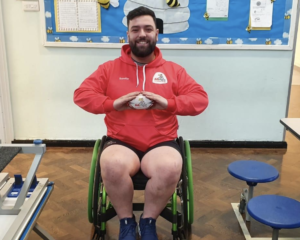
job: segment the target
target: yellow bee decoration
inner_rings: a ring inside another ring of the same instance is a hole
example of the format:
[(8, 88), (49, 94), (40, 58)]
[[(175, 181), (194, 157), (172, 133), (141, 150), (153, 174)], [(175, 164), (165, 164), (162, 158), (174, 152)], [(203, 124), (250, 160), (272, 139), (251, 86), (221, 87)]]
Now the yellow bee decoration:
[(271, 45), (272, 43), (270, 39), (266, 39), (265, 45), (266, 44), (267, 45)]
[(232, 44), (233, 42), (231, 38), (227, 38), (226, 44), (227, 43), (228, 44)]
[(55, 42), (61, 42), (60, 38), (59, 37), (55, 37)]
[(284, 20), (285, 18), (287, 20), (291, 18), (292, 17), (288, 14), (285, 14)]
[(86, 41), (90, 43), (92, 43), (92, 42), (91, 38), (86, 38)]
[(251, 30), (250, 26), (247, 26), (246, 31), (250, 33), (251, 31)]
[(166, 0), (167, 5), (170, 7), (176, 7), (180, 6), (180, 4), (178, 0)]
[(197, 38), (196, 40), (196, 44), (202, 44), (203, 43), (201, 38)]
[(48, 34), (52, 34), (53, 32), (52, 27), (48, 27), (47, 32)]
[(209, 14), (206, 12), (205, 11), (204, 17), (207, 21), (209, 18)]
[(108, 9), (110, 5), (110, 0), (97, 0), (100, 5), (101, 6), (106, 9)]
[(120, 43), (125, 43), (125, 41), (124, 37), (120, 37), (119, 40)]

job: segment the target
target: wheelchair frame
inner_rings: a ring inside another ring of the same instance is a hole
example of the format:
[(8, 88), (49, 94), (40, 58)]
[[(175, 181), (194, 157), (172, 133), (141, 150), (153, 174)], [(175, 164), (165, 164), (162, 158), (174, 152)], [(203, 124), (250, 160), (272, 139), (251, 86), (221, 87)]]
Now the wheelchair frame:
[[(172, 223), (172, 227), (171, 231), (173, 236), (173, 240), (182, 239), (188, 239), (188, 237), (191, 232), (191, 226), (193, 222), (193, 216), (194, 206), (193, 197), (193, 186), (192, 167), (190, 146), (187, 140), (184, 141), (182, 137), (180, 137), (175, 141), (179, 144), (183, 161), (181, 177), (173, 194), (169, 202), (160, 215), (168, 221)], [(106, 136), (103, 136), (101, 140), (97, 140), (94, 146), (92, 159), (91, 163), (89, 183), (88, 204), (88, 218), (90, 223), (93, 223), (94, 227), (93, 240), (105, 240), (106, 228), (106, 222), (117, 215), (115, 210), (112, 205), (107, 199), (107, 194), (101, 178), (100, 163), (100, 158), (104, 144), (106, 140)], [(133, 203), (133, 211), (143, 211), (144, 203)], [(144, 190), (146, 182), (141, 184), (144, 186), (137, 186), (135, 181), (133, 179), (134, 185), (134, 190)], [(177, 201), (178, 197), (180, 201), (181, 211), (180, 213), (177, 209)]]

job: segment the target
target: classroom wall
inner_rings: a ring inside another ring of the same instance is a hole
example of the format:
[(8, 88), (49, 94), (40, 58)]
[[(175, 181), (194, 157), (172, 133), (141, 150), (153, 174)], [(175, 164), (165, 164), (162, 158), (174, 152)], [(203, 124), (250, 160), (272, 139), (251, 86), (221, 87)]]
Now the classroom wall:
[(298, 30), (298, 31), (296, 43), (296, 49), (295, 60), (294, 65), (295, 65), (300, 68), (300, 19), (299, 17)]
[[(74, 140), (85, 139), (96, 139), (106, 133), (102, 115), (93, 115), (82, 110), (73, 104), (73, 92), (85, 78), (95, 70), (99, 64), (119, 56), (121, 50), (117, 49), (56, 48), (43, 47), (41, 40), (40, 12), (23, 12), (21, 1), (2, 1), (8, 61), (8, 67), (11, 91), (12, 108), (15, 139), (70, 139)], [(196, 117), (179, 117), (180, 126), (179, 134), (190, 140), (270, 141), (282, 141), (284, 130), (278, 119), (285, 117), (290, 81), (290, 73), (292, 62), (292, 51), (231, 50), (162, 50), (165, 59), (174, 61), (184, 66), (187, 70), (208, 92), (210, 103), (208, 109), (202, 114)]]
[[(3, 58), (5, 58), (6, 60), (6, 56), (4, 53), (5, 47), (4, 42), (3, 31), (4, 33), (3, 25), (1, 20), (2, 14), (1, 16), (2, 10), (1, 1), (0, 4), (0, 83), (2, 87), (2, 82), (4, 81), (4, 77), (3, 72), (6, 70), (1, 66), (5, 65), (2, 63), (4, 62)], [(2, 108), (3, 102), (2, 100), (3, 96), (2, 89), (0, 86), (0, 143), (3, 143), (4, 141), (4, 121), (3, 106)]]

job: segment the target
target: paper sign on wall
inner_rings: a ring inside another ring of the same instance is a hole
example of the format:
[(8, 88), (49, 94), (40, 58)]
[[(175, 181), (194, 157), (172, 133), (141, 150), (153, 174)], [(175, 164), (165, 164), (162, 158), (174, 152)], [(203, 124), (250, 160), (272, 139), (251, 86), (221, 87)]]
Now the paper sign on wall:
[(96, 0), (55, 0), (55, 4), (56, 28), (56, 32), (101, 32), (100, 11), (100, 7)]
[(229, 5), (229, 0), (207, 0), (206, 10), (207, 20), (226, 20), (228, 19)]
[(252, 29), (255, 30), (255, 28), (264, 28), (262, 29), (268, 28), (270, 29), (272, 25), (273, 8), (273, 4), (271, 0), (251, 0), (250, 13), (250, 24)]

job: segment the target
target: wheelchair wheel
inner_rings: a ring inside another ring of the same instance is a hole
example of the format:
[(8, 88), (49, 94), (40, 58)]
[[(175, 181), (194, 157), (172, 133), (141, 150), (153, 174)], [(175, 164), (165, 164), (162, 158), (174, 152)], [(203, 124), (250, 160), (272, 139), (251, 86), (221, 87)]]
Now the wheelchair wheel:
[(93, 222), (95, 227), (99, 226), (98, 219), (97, 217), (99, 208), (101, 208), (102, 204), (102, 195), (103, 187), (101, 181), (100, 160), (100, 156), (101, 154), (99, 150), (97, 162), (95, 170), (94, 186), (93, 193)]
[(178, 234), (178, 237), (174, 237), (173, 235), (173, 240), (179, 240), (177, 239), (182, 240), (186, 240), (186, 239), (183, 232), (181, 230)]
[(93, 201), (94, 185), (94, 181), (96, 166), (98, 159), (98, 155), (100, 148), (101, 140), (97, 140), (94, 146), (92, 158), (90, 170), (89, 181), (88, 200), (88, 219), (90, 223), (93, 223), (94, 216), (93, 215)]
[(185, 140), (187, 141), (184, 141), (185, 151), (186, 167), (188, 180), (187, 185), (188, 183), (188, 192), (187, 190), (188, 197), (187, 195), (188, 201), (188, 227), (191, 228), (192, 223), (193, 225), (194, 217), (194, 203), (193, 184), (193, 177), (192, 166), (191, 153), (189, 141)]
[(104, 240), (106, 231), (106, 222), (101, 219), (101, 214), (105, 215), (106, 207), (105, 209), (106, 203), (106, 192), (103, 186), (101, 177), (100, 164), (100, 159), (101, 153), (107, 136), (104, 136), (101, 141), (97, 140), (94, 147), (92, 160), (90, 174), (90, 179), (88, 206), (88, 213), (89, 221), (93, 224), (94, 228), (94, 232), (92, 238), (94, 240)]
[[(100, 166), (100, 162), (98, 160), (97, 167), (97, 171), (95, 176), (95, 181), (98, 181), (95, 183), (94, 200), (94, 210), (93, 208), (94, 216), (94, 221), (93, 223), (95, 227), (95, 231), (93, 240), (105, 240), (106, 228), (106, 223), (105, 218), (107, 201), (107, 197), (105, 189), (101, 180)], [(97, 185), (99, 186), (97, 189)]]
[[(95, 216), (97, 208), (95, 205), (98, 201), (98, 198), (96, 201), (95, 195), (94, 193), (98, 192), (99, 194), (99, 179), (101, 179), (100, 166), (101, 165), (97, 166), (97, 163), (99, 163), (101, 152), (106, 139), (106, 135), (101, 140), (97, 140), (94, 146), (91, 164), (90, 171), (89, 181), (88, 202), (88, 218), (90, 223), (93, 223), (94, 221)], [(96, 178), (96, 174), (98, 174), (97, 176)], [(97, 170), (98, 167), (98, 172)]]
[(94, 226), (93, 227), (92, 231), (93, 235), (91, 239), (92, 240), (105, 240), (105, 235), (101, 236), (99, 233), (99, 230), (98, 232)]
[(181, 223), (178, 223), (179, 227), (178, 228), (178, 234), (180, 239), (184, 239), (188, 238), (189, 234), (189, 229), (190, 229), (188, 221), (188, 178), (186, 164), (185, 148), (184, 143), (182, 137), (180, 137), (179, 140), (179, 147), (180, 145), (183, 161), (182, 171), (181, 178), (178, 185), (178, 195), (180, 199), (181, 217)]

